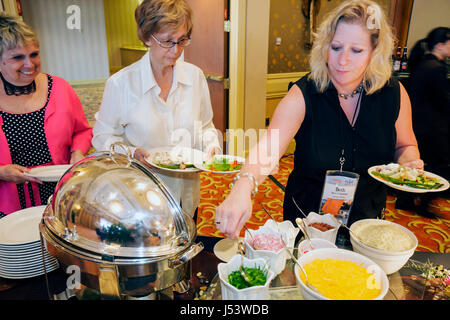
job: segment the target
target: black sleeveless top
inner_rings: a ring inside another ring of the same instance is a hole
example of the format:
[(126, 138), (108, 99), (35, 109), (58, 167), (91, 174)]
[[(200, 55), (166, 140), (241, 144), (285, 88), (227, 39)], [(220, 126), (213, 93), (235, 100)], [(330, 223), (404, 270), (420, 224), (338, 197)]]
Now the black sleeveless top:
[(368, 175), (367, 169), (374, 165), (386, 164), (394, 161), (396, 138), (395, 124), (400, 110), (400, 88), (397, 80), (393, 78), (381, 89), (370, 95), (362, 93), (359, 115), (352, 127), (340, 105), (337, 91), (331, 83), (324, 93), (319, 92), (314, 82), (308, 79), (306, 75), (295, 83), (301, 90), (305, 99), (306, 111), (304, 120), (295, 137), (296, 145), (294, 156), (294, 168), (288, 179), (284, 202), (284, 219), (294, 221), (300, 214), (291, 200), (293, 195), (297, 203), (307, 215), (311, 211), (318, 212), (326, 173), (327, 170), (340, 170), (340, 164), (339, 160), (343, 145), (345, 151), (344, 155), (345, 159), (343, 170), (359, 173), (360, 177), (348, 223), (348, 225), (355, 221), (366, 218), (374, 218), (380, 215), (386, 200), (386, 187)]

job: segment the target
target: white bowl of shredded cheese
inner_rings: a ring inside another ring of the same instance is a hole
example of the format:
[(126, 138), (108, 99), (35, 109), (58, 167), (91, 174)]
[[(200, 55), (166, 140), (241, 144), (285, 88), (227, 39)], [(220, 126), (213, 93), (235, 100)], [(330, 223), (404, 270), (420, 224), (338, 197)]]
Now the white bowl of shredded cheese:
[(394, 273), (403, 267), (408, 260), (413, 254), (418, 245), (418, 241), (413, 232), (402, 226), (396, 223), (379, 219), (363, 219), (352, 224), (350, 228), (350, 240), (354, 251), (363, 254), (375, 262), (388, 274)]

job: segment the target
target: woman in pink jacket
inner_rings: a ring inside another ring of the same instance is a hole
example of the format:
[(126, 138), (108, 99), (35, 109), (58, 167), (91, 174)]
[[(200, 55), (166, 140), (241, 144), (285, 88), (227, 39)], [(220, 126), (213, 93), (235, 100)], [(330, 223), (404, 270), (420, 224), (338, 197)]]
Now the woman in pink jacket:
[(39, 42), (35, 33), (30, 27), (15, 17), (0, 13), (0, 169), (0, 217), (27, 207), (46, 204), (49, 196), (53, 194), (56, 183), (42, 182), (24, 174), (34, 167), (61, 164), (74, 164), (83, 158), (91, 146), (92, 130), (88, 123), (79, 99), (71, 86), (61, 78), (40, 72)]

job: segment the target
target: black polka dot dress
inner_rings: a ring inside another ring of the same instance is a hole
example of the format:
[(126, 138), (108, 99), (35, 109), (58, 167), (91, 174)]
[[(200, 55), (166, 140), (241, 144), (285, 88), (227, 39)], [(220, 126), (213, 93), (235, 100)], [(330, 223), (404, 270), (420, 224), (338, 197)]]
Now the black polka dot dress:
[[(2, 128), (7, 140), (11, 155), (12, 163), (27, 167), (32, 167), (52, 163), (52, 158), (48, 146), (44, 129), (45, 111), (50, 97), (52, 86), (52, 77), (48, 75), (48, 89), (47, 100), (45, 104), (41, 109), (28, 113), (18, 114), (5, 112), (0, 109), (0, 114), (3, 119), (3, 123)], [(24, 188), (24, 184), (17, 184), (17, 189), (22, 210), (27, 207), (26, 202), (25, 190), (27, 190), (32, 206), (40, 205), (41, 204), (45, 205), (48, 199), (53, 193), (56, 186), (56, 182), (45, 182), (41, 185), (38, 185), (41, 203), (36, 203), (33, 194), (31, 186)]]

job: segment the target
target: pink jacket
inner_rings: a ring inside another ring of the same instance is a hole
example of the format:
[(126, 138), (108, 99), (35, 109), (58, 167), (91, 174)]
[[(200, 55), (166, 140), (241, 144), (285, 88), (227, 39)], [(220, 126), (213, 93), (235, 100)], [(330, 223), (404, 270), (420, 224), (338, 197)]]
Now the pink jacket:
[[(84, 153), (88, 152), (91, 146), (92, 130), (88, 123), (78, 96), (68, 82), (61, 78), (53, 75), (53, 84), (52, 89), (45, 113), (44, 128), (50, 153), (52, 158), (52, 164), (68, 164), (70, 160), (71, 152), (75, 150), (80, 150)], [(0, 212), (7, 214), (14, 212), (21, 209), (16, 184), (0, 180)], [(0, 166), (12, 163), (9, 147), (4, 133), (2, 129), (3, 120), (0, 115)], [(36, 205), (41, 205), (37, 183), (32, 183), (25, 186), (25, 191), (27, 206), (31, 206), (31, 202), (28, 198), (28, 193), (27, 186), (32, 186)]]

